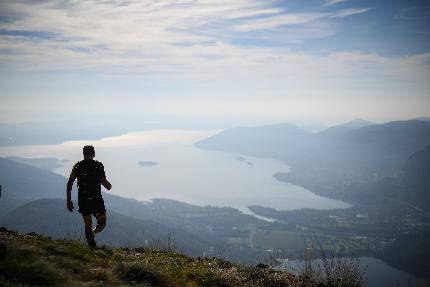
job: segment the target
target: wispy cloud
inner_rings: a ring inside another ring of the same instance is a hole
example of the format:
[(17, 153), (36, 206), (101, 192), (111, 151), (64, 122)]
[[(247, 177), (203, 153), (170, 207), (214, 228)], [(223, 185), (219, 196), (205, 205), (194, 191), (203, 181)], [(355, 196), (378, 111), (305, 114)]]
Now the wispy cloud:
[(312, 22), (316, 20), (324, 17), (328, 15), (327, 13), (290, 13), (292, 14), (286, 13), (288, 14), (275, 16), (268, 18), (266, 18), (250, 21), (248, 23), (244, 23), (237, 26), (234, 28), (240, 31), (247, 31), (258, 30), (269, 29), (281, 26), (292, 25), (306, 24)]
[[(334, 29), (328, 24), (329, 17), (344, 17), (365, 12), (370, 9), (348, 9), (337, 12), (291, 12), (285, 7), (273, 7), (271, 1), (244, 0), (232, 1), (209, 0), (201, 1), (184, 0), (178, 1), (161, 0), (157, 1), (52, 1), (36, 2), (18, 1), (1, 3), (1, 10), (13, 18), (0, 22), (0, 47), (5, 51), (15, 51), (15, 53), (0, 52), (2, 62), (11, 64), (15, 62), (27, 68), (36, 67), (60, 66), (76, 68), (119, 67), (134, 69), (140, 65), (146, 70), (159, 70), (171, 66), (188, 65), (222, 59), (230, 56), (220, 47), (226, 47), (229, 42), (237, 42), (243, 37), (252, 41), (257, 47), (262, 39), (269, 41), (280, 41), (269, 33), (265, 35), (249, 33), (255, 31), (276, 31), (282, 33), (283, 43), (301, 43), (308, 38), (326, 37), (333, 34)], [(34, 37), (24, 31), (33, 31)], [(290, 27), (283, 32), (280, 27)]]
[(352, 0), (325, 0), (325, 5), (328, 6), (334, 5), (339, 3), (351, 1)]
[(373, 8), (350, 8), (348, 9), (344, 9), (336, 12), (330, 17), (337, 17), (341, 18), (364, 13), (372, 9)]
[[(284, 9), (272, 7), (268, 3), (254, 0), (224, 1), (215, 0), (195, 1), (129, 1), (125, 2), (105, 1), (53, 1), (35, 2), (17, 1), (0, 3), (2, 12), (13, 17), (7, 21), (0, 21), (0, 49), (0, 57), (4, 64), (23, 66), (27, 69), (35, 67), (55, 68), (64, 67), (75, 68), (120, 67), (134, 69), (139, 66), (146, 70), (157, 70), (184, 65), (192, 66), (197, 63), (207, 62), (211, 59), (218, 59), (229, 56), (219, 49), (227, 40), (240, 38), (240, 32), (258, 29), (267, 29), (286, 24), (303, 24), (308, 23), (321, 16), (309, 14), (285, 14)], [(32, 37), (22, 31), (34, 31), (40, 37)], [(11, 54), (6, 51), (16, 51)]]

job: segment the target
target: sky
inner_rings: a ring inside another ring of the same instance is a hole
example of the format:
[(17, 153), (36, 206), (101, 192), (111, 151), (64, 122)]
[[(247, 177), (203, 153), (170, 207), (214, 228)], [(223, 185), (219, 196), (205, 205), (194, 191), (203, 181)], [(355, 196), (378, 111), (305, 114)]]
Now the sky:
[(411, 0), (290, 0), (283, 1), (229, 0), (144, 0), (138, 1), (92, 0), (0, 1), (0, 123), (14, 123), (79, 119), (97, 121), (121, 119), (155, 123), (174, 121), (187, 123), (196, 121), (225, 123), (229, 125), (292, 122), (328, 124), (358, 118), (379, 122), (430, 115), (430, 2)]

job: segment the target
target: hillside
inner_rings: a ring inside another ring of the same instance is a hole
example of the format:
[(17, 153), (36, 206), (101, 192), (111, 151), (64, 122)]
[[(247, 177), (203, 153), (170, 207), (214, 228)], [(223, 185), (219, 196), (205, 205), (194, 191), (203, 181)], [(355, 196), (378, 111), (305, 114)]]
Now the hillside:
[(408, 159), (403, 168), (403, 185), (407, 192), (406, 193), (407, 199), (417, 205), (430, 211), (430, 180), (429, 176), (430, 166), (430, 145), (421, 150), (415, 153)]
[[(288, 272), (265, 267), (252, 267), (233, 264), (224, 260), (213, 258), (188, 257), (178, 253), (152, 249), (138, 248), (110, 248), (104, 247), (92, 250), (87, 248), (82, 242), (66, 240), (55, 240), (32, 233), (26, 235), (22, 235), (0, 228), (0, 285), (5, 286), (67, 286), (212, 286), (292, 286), (329, 286), (322, 282), (313, 281), (303, 276), (295, 276)], [(339, 277), (339, 283), (330, 286), (362, 286), (352, 281), (349, 276), (344, 278)]]
[[(97, 241), (103, 244), (107, 244), (111, 246), (136, 246), (167, 245), (168, 237), (170, 233), (172, 243), (183, 252), (192, 255), (202, 255), (209, 246), (215, 246), (217, 241), (199, 237), (180, 229), (158, 223), (151, 220), (145, 220), (133, 218), (107, 209), (108, 223), (104, 231), (97, 236)], [(80, 239), (84, 239), (82, 218), (78, 212), (69, 213), (65, 208), (66, 202), (62, 199), (39, 199), (26, 204), (15, 209), (0, 219), (0, 225), (24, 233), (35, 231), (42, 234), (50, 236), (54, 238)]]
[(47, 170), (42, 169), (26, 164), (20, 163), (4, 158), (0, 158), (0, 183), (2, 186), (2, 193), (0, 203), (0, 217), (4, 215), (8, 212), (21, 205), (35, 199), (46, 198), (65, 198), (65, 188), (66, 180), (64, 177)]
[(372, 182), (376, 182), (383, 178), (400, 172), (403, 165), (412, 153), (422, 149), (430, 143), (430, 122), (417, 120), (391, 122), (383, 124), (366, 124), (362, 123), (341, 125), (329, 128), (321, 132), (313, 134), (288, 125), (278, 125), (249, 128), (230, 129), (196, 143), (197, 147), (206, 149), (233, 152), (248, 155), (275, 158), (283, 161), (292, 167), (292, 171), (287, 173), (279, 173), (275, 175), (277, 179), (299, 185), (325, 196), (348, 201), (353, 203), (370, 202), (374, 201), (377, 194), (368, 194), (363, 185)]

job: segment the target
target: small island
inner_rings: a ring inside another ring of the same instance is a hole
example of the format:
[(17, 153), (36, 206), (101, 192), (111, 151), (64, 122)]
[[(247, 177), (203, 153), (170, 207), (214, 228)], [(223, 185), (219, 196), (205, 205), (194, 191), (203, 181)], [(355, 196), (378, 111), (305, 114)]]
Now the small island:
[(139, 166), (144, 167), (153, 167), (158, 165), (158, 163), (154, 161), (139, 161), (138, 164)]
[(247, 161), (247, 159), (241, 156), (237, 157), (236, 156), (236, 160), (246, 163), (248, 165), (253, 165), (253, 163), (249, 161)]

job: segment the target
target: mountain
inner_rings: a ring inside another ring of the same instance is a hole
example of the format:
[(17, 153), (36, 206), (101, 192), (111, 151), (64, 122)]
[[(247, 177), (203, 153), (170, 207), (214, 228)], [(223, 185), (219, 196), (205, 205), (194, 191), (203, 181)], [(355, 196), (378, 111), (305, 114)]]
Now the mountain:
[(47, 170), (41, 169), (25, 164), (16, 162), (9, 159), (0, 158), (0, 183), (2, 187), (2, 192), (0, 200), (0, 217), (4, 215), (8, 212), (21, 205), (32, 200), (43, 198), (65, 198), (66, 192), (65, 193), (66, 179), (62, 176)]
[(376, 124), (369, 121), (363, 119), (357, 118), (358, 119), (354, 119), (345, 123), (339, 124), (328, 128), (325, 130), (336, 129), (350, 129), (348, 130), (360, 128), (373, 125)]
[[(107, 244), (111, 246), (144, 246), (148, 247), (155, 244), (167, 246), (169, 232), (172, 237), (171, 239), (179, 250), (190, 255), (201, 255), (208, 250), (208, 246), (214, 246), (218, 243), (214, 240), (204, 240), (198, 236), (190, 234), (181, 229), (164, 226), (159, 223), (149, 220), (141, 220), (126, 216), (107, 209), (107, 217), (108, 223), (104, 231), (95, 237), (100, 244)], [(76, 210), (70, 214), (65, 208), (67, 202), (63, 199), (39, 199), (26, 204), (15, 209), (0, 219), (0, 225), (24, 233), (35, 232), (50, 236), (57, 239), (62, 238), (78, 240), (84, 239), (82, 218)], [(78, 207), (76, 201), (74, 206)]]
[(370, 146), (387, 149), (391, 152), (399, 152), (407, 157), (414, 152), (423, 148), (430, 143), (430, 122), (414, 120), (407, 121), (398, 121), (364, 127), (352, 131), (345, 136), (345, 140), (362, 144), (366, 144)]
[[(283, 161), (292, 167), (292, 172), (275, 174), (277, 179), (286, 181), (301, 185), (322, 195), (352, 201), (364, 199), (360, 194), (364, 183), (376, 181), (400, 172), (403, 164), (412, 153), (422, 149), (430, 143), (430, 122), (414, 120), (368, 125), (362, 127), (350, 128), (343, 126), (334, 127), (315, 134), (309, 133), (287, 124), (252, 128), (244, 128), (230, 129), (196, 143), (196, 147), (257, 156), (275, 158)], [(367, 124), (360, 121), (353, 121), (352, 126), (359, 124)], [(366, 201), (373, 201), (369, 196)]]
[(363, 119), (357, 118), (358, 119), (354, 119), (346, 123), (339, 125), (341, 126), (352, 129), (355, 129), (364, 127), (372, 125), (374, 125), (375, 124), (371, 122)]
[(421, 117), (415, 118), (415, 120), (426, 121), (430, 121), (430, 117), (423, 117), (425, 116)]
[(405, 189), (404, 196), (407, 200), (425, 209), (430, 211), (430, 179), (429, 175), (430, 167), (430, 144), (423, 149), (411, 155), (403, 167), (402, 172), (402, 178), (403, 188)]
[(345, 123), (333, 126), (330, 127), (320, 131), (319, 134), (321, 135), (328, 136), (326, 135), (335, 136), (341, 135), (345, 133), (346, 133), (351, 130), (369, 126), (374, 125), (374, 123), (361, 119), (354, 119), (350, 121)]
[[(388, 176), (398, 172), (403, 164), (411, 154), (423, 148), (430, 143), (430, 122), (412, 120), (410, 121), (399, 121), (382, 124), (368, 126), (347, 131), (334, 137), (325, 138), (326, 154), (332, 158), (339, 159), (338, 163), (334, 162), (346, 170), (350, 170), (356, 173), (361, 173), (365, 175), (369, 178), (375, 175), (379, 177)], [(323, 135), (324, 132), (318, 135)], [(331, 164), (332, 162), (326, 162)]]
[(194, 145), (200, 148), (229, 152), (240, 153), (246, 155), (287, 159), (291, 160), (296, 157), (296, 151), (306, 148), (312, 137), (312, 133), (290, 124), (277, 124), (258, 127), (243, 127), (228, 129), (206, 139), (199, 141)]

